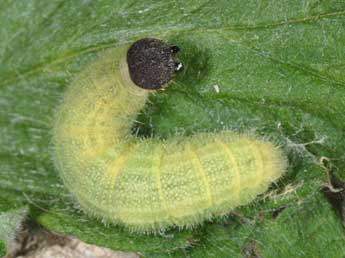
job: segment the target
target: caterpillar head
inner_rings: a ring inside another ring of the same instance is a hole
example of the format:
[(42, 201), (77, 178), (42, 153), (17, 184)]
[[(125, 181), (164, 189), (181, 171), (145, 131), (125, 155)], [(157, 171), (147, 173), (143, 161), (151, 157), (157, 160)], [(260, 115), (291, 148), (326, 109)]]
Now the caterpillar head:
[(173, 78), (175, 71), (180, 71), (183, 67), (181, 63), (175, 61), (175, 54), (179, 51), (179, 47), (169, 45), (160, 40), (152, 38), (144, 38), (133, 43), (130, 47), (127, 53), (127, 60), (129, 73), (132, 81), (138, 86), (144, 89), (153, 90), (159, 89), (165, 86)]

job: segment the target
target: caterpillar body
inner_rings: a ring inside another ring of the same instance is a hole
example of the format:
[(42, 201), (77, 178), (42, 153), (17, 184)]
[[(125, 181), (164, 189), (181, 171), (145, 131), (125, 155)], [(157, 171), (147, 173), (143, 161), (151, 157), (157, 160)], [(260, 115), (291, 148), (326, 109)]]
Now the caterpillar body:
[(282, 175), (285, 169), (285, 159), (281, 151), (271, 143), (250, 135), (226, 131), (215, 133), (198, 133), (192, 136), (176, 136), (165, 140), (153, 138), (139, 138), (131, 134), (131, 128), (138, 113), (144, 106), (149, 95), (156, 91), (139, 88), (129, 70), (128, 52), (129, 46), (122, 46), (105, 52), (99, 58), (84, 69), (73, 81), (65, 93), (64, 99), (55, 116), (53, 131), (53, 155), (56, 166), (66, 186), (74, 195), (82, 208), (93, 215), (115, 224), (123, 224), (133, 231), (144, 232), (153, 232), (163, 230), (172, 226), (191, 227), (213, 217), (225, 214), (234, 208), (247, 203), (266, 190), (271, 183)]

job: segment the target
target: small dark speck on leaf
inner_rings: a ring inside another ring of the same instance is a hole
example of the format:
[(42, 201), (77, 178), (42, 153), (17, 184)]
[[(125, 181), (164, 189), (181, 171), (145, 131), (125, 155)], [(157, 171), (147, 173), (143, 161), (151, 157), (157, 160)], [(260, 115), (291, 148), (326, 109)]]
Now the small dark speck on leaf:
[(257, 249), (256, 241), (255, 240), (251, 240), (243, 247), (242, 252), (244, 256), (244, 257), (249, 258), (261, 258), (261, 257)]
[(188, 246), (191, 247), (197, 246), (199, 244), (200, 240), (191, 238), (187, 240), (188, 242)]
[(284, 211), (287, 207), (288, 206), (283, 206), (278, 208), (273, 210), (272, 213), (272, 218), (275, 219), (280, 215), (280, 213)]

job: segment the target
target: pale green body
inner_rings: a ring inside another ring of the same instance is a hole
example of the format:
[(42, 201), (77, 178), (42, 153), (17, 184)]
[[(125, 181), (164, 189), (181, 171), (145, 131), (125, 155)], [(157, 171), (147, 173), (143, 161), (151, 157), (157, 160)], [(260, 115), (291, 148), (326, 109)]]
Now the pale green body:
[(131, 134), (131, 127), (138, 113), (145, 105), (149, 92), (134, 86), (129, 79), (127, 70), (122, 61), (126, 53), (126, 48), (118, 48), (107, 52), (87, 68), (75, 79), (67, 90), (64, 100), (57, 113), (53, 130), (54, 157), (56, 165), (66, 185), (84, 209), (97, 216), (117, 224), (123, 224), (135, 231), (153, 231), (162, 230), (172, 225), (185, 226), (192, 226), (216, 215), (222, 215), (236, 207), (247, 203), (266, 190), (271, 182), (281, 176), (285, 168), (285, 161), (280, 151), (272, 144), (247, 135), (241, 135), (228, 131), (217, 133), (197, 134), (191, 137), (175, 137), (164, 141), (152, 138), (148, 139), (139, 139)]

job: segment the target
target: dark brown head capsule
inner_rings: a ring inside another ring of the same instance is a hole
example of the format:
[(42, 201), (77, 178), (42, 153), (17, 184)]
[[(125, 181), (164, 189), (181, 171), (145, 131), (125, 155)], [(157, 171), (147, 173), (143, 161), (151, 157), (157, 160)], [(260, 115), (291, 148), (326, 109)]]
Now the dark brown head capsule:
[(171, 46), (158, 39), (148, 38), (139, 40), (132, 44), (127, 53), (127, 60), (130, 76), (133, 82), (139, 87), (152, 90), (161, 88), (170, 81), (176, 71), (181, 70), (183, 64), (179, 63), (176, 63), (174, 59), (174, 54), (178, 52), (179, 48), (176, 46)]

